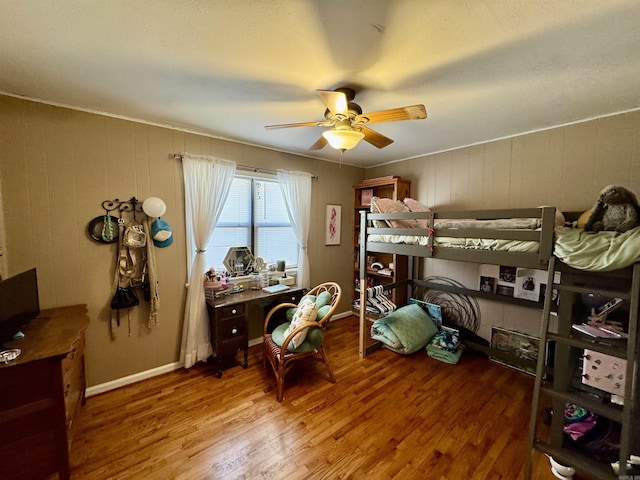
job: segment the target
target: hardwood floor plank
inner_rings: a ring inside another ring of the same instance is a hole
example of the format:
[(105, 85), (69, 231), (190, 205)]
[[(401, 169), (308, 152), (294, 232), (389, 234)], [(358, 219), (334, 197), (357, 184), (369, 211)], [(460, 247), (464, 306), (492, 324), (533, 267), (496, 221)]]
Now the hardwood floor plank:
[[(458, 365), (448, 365), (429, 358), (423, 350), (407, 356), (382, 349), (361, 360), (358, 356), (358, 320), (355, 316), (333, 322), (327, 331), (326, 349), (337, 383), (330, 383), (324, 366), (315, 362), (298, 365), (286, 376), (284, 402), (277, 403), (272, 370), (263, 367), (260, 344), (249, 350), (249, 368), (231, 367), (218, 380), (211, 365), (199, 364), (188, 370), (182, 369), (87, 399), (78, 417), (71, 457), (73, 480), (186, 479), (337, 479), (370, 480), (427, 478), (431, 480), (510, 480), (521, 478), (525, 461), (528, 424), (533, 378), (493, 362), (473, 351), (466, 351)], [(554, 480), (545, 457), (537, 455), (534, 480)]]

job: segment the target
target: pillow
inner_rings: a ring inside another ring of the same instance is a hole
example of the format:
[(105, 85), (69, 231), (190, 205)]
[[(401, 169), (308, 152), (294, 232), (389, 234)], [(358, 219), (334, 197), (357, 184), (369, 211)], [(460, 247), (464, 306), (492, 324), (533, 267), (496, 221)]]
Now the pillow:
[[(299, 352), (309, 352), (315, 350), (322, 344), (324, 335), (322, 329), (318, 327), (310, 327), (308, 330), (306, 340), (298, 347), (294, 347), (290, 342), (287, 348), (288, 351)], [(284, 333), (289, 326), (289, 323), (283, 323), (274, 330), (272, 334), (272, 339), (278, 346), (282, 347), (286, 336)]]
[(577, 228), (584, 229), (584, 226), (588, 220), (591, 214), (592, 209), (590, 208), (581, 214), (577, 221)]
[(319, 294), (315, 300), (316, 305), (319, 309), (329, 304), (331, 300), (331, 293), (327, 291), (324, 291)]
[[(372, 222), (374, 227), (379, 228), (386, 228), (389, 226), (385, 221), (381, 220), (373, 220)], [(379, 210), (376, 204), (373, 200), (374, 198), (378, 199), (376, 198), (378, 197), (373, 197), (370, 206), (370, 212), (373, 213), (383, 213), (383, 212)]]
[(317, 320), (318, 322), (322, 320), (327, 313), (331, 310), (332, 306), (330, 305), (326, 305), (319, 308), (318, 307), (317, 316)]
[[(285, 330), (284, 335), (285, 338), (297, 328), (303, 324), (303, 323), (316, 320), (318, 309), (315, 302), (309, 298), (305, 298), (300, 302), (288, 328)], [(290, 343), (295, 347), (299, 347), (304, 341), (306, 339), (308, 328), (305, 328), (296, 334), (292, 339)]]
[[(380, 213), (399, 213), (410, 212), (409, 209), (403, 202), (387, 198), (373, 197), (371, 203), (371, 212), (375, 208)], [(411, 219), (407, 220), (387, 220), (386, 222), (390, 227), (397, 228), (418, 228), (418, 224), (416, 220)], [(384, 228), (383, 226), (378, 228)]]
[[(566, 221), (563, 213), (557, 208), (555, 210), (555, 217), (554, 224), (556, 227), (559, 226), (564, 226), (565, 222)], [(547, 205), (543, 205), (538, 207), (539, 208), (545, 207)]]
[[(414, 199), (406, 197), (402, 202), (408, 207), (411, 212), (430, 212), (431, 210), (427, 207), (418, 201)], [(428, 219), (415, 219), (420, 228), (429, 228)]]
[[(316, 320), (319, 321), (326, 315), (331, 308), (330, 302), (332, 297), (328, 291), (324, 291), (317, 296), (313, 295), (306, 295), (301, 298), (300, 303), (308, 299), (315, 302), (317, 309), (317, 315)], [(286, 317), (287, 321), (291, 322), (296, 312), (298, 307), (290, 308), (286, 311)]]

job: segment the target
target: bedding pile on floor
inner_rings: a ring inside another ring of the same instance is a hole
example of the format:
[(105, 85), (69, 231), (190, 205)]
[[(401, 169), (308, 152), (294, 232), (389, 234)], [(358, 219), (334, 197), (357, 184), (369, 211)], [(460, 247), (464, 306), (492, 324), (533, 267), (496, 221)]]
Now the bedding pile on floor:
[(371, 338), (379, 341), (387, 348), (398, 353), (407, 354), (413, 353), (423, 348), (430, 342), (434, 335), (438, 332), (438, 328), (428, 314), (418, 304), (409, 304), (398, 309), (381, 318), (374, 321), (371, 328)]
[(427, 354), (432, 358), (450, 364), (457, 364), (461, 356), (464, 346), (460, 343), (459, 336), (454, 332), (443, 330), (434, 335), (434, 336), (426, 348)]

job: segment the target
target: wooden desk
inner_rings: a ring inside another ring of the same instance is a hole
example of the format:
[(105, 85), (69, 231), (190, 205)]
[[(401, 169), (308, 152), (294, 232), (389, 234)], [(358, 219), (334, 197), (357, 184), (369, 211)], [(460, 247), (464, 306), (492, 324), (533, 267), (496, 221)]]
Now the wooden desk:
[(249, 306), (259, 306), (263, 308), (262, 313), (259, 319), (261, 328), (264, 320), (264, 312), (277, 304), (290, 302), (297, 304), (303, 295), (303, 289), (294, 287), (282, 292), (269, 294), (261, 290), (248, 290), (207, 301), (207, 307), (209, 315), (210, 329), (210, 340), (213, 352), (212, 358), (216, 361), (217, 374), (218, 379), (222, 376), (222, 361), (226, 358), (234, 358), (239, 349), (244, 351), (243, 367), (248, 368), (249, 316)]
[(0, 476), (4, 479), (24, 479), (45, 478), (57, 472), (59, 479), (69, 479), (69, 450), (71, 442), (73, 421), (79, 405), (84, 403), (85, 386), (84, 333), (89, 323), (86, 306), (79, 305), (42, 311), (39, 317), (31, 321), (23, 330), (24, 338), (5, 344), (8, 348), (21, 348), (21, 356), (6, 364), (0, 362), (0, 457)]

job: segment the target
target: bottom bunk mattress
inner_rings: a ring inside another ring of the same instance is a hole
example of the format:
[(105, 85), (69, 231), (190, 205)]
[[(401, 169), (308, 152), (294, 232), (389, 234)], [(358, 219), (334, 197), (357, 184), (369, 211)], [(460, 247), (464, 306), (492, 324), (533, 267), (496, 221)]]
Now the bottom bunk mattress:
[(371, 328), (371, 338), (380, 342), (389, 349), (398, 353), (407, 354), (413, 353), (426, 347), (426, 346), (438, 331), (438, 328), (428, 314), (418, 304), (410, 304), (400, 308), (384, 317), (374, 321)]

